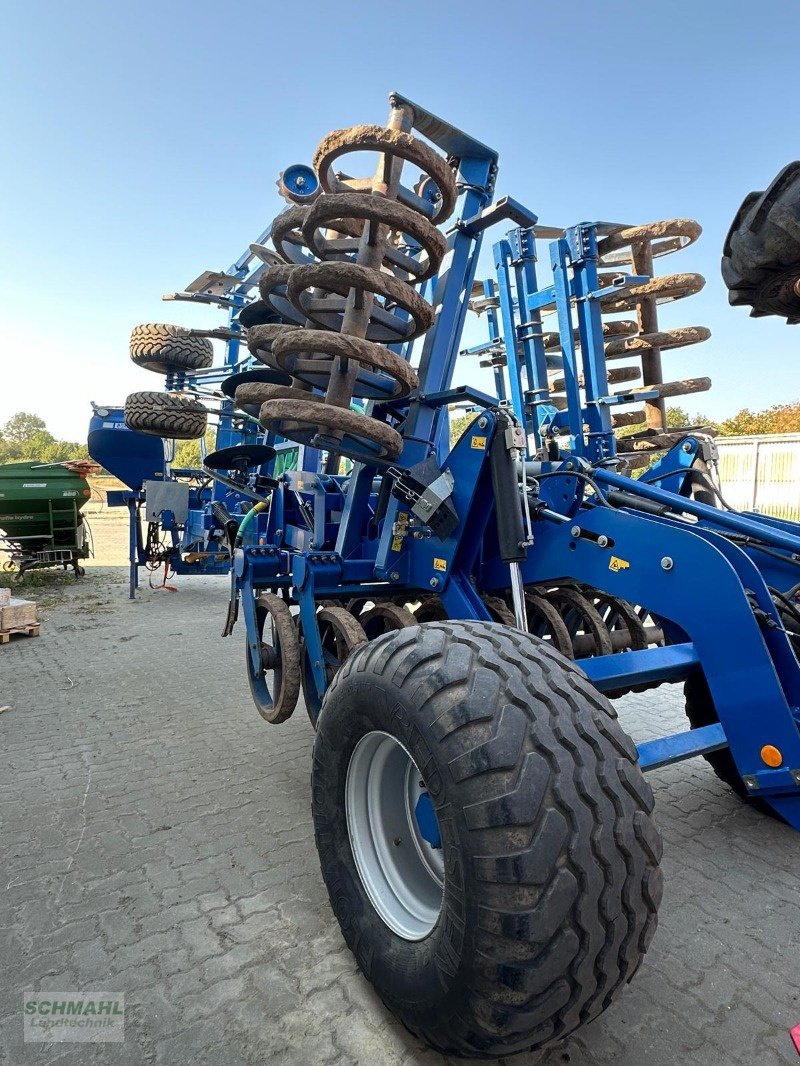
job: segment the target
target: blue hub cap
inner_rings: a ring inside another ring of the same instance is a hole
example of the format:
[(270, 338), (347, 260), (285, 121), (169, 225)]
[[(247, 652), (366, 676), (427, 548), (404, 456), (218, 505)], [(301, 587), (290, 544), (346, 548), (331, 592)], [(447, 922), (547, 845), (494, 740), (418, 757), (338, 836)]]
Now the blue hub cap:
[(420, 795), (415, 808), (415, 816), (421, 836), (432, 848), (437, 849), (441, 848), (441, 836), (437, 819), (429, 793), (425, 791)]

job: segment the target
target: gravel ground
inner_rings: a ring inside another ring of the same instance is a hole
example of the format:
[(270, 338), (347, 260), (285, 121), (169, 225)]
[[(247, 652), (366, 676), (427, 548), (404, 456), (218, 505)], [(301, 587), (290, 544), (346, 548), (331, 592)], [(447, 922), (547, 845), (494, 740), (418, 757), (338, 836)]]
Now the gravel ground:
[[(232, 640), (219, 639), (227, 592), (224, 579), (178, 579), (178, 593), (144, 589), (136, 602), (127, 601), (124, 569), (99, 566), (79, 582), (52, 575), (33, 587), (44, 617), (40, 638), (17, 638), (0, 650), (2, 764), (0, 774), (0, 1063), (145, 1063), (440, 1064), (446, 1061), (414, 1040), (387, 1012), (358, 973), (332, 916), (317, 866), (309, 807), (311, 729), (302, 708), (280, 728), (263, 724), (251, 706), (244, 675), (241, 626)], [(518, 1056), (514, 1063), (650, 1065), (789, 1062), (796, 1058), (786, 1031), (800, 1019), (798, 950), (800, 837), (738, 802), (699, 760), (656, 772), (657, 818), (665, 838), (665, 894), (657, 937), (633, 984), (603, 1017), (544, 1057)], [(125, 993), (124, 1044), (23, 1044), (22, 994), (99, 988)], [(619, 700), (620, 718), (637, 739), (668, 732), (683, 724), (679, 690), (664, 689)], [(107, 516), (97, 530), (103, 547), (99, 561), (118, 561), (119, 521)]]

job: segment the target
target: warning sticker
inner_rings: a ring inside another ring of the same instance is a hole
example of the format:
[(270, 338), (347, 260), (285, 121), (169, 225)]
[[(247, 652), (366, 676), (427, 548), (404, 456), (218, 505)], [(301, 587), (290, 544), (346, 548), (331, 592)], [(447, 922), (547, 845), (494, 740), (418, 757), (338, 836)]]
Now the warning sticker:
[(403, 536), (396, 536), (392, 539), (391, 546), (391, 550), (394, 552), (398, 552), (402, 550), (403, 544)]
[(623, 559), (612, 555), (609, 564), (609, 569), (614, 572), (625, 570), (630, 568), (630, 563)]
[(433, 558), (433, 566), (434, 570), (439, 571), (447, 571), (447, 563), (446, 559), (438, 558)]
[(476, 449), (485, 450), (487, 443), (487, 438), (484, 436), (480, 436), (476, 435), (471, 437), (471, 448)]

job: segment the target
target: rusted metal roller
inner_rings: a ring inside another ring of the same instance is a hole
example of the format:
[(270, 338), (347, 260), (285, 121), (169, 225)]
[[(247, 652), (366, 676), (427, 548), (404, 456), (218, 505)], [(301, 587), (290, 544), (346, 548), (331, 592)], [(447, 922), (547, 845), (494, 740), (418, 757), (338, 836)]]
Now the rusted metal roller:
[[(451, 215), (455, 205), (457, 194), (454, 176), (446, 161), (427, 145), (403, 129), (393, 127), (392, 120), (403, 123), (405, 117), (392, 115), (389, 126), (363, 125), (330, 132), (319, 144), (313, 160), (313, 166), (326, 193), (349, 192), (353, 186), (335, 175), (331, 164), (344, 155), (356, 152), (369, 152), (381, 155), (384, 181), (371, 182), (372, 191), (383, 183), (388, 188), (393, 184), (390, 176), (391, 160), (402, 160), (414, 164), (435, 183), (438, 193), (438, 203), (431, 221), (439, 225)], [(405, 109), (394, 108), (395, 115)]]
[[(712, 383), (710, 378), (706, 377), (685, 379), (679, 381), (663, 382), (656, 384), (638, 386), (627, 390), (622, 390), (624, 394), (635, 396), (640, 393), (656, 391), (661, 398), (674, 397), (708, 391)], [(664, 427), (653, 427), (663, 429)]]
[(613, 413), (612, 418), (612, 424), (614, 428), (618, 428), (645, 423), (646, 419), (645, 413), (643, 409), (638, 409), (634, 411), (622, 412)]
[[(619, 293), (611, 292), (605, 297), (601, 296), (600, 301), (603, 311), (613, 313), (632, 309), (646, 299), (653, 300), (657, 305), (682, 299), (700, 292), (706, 283), (702, 275), (695, 273), (682, 273), (652, 278), (648, 281), (631, 287)], [(601, 285), (603, 277), (613, 278), (613, 275), (600, 275)]]
[(525, 601), (529, 632), (535, 636), (547, 642), (567, 658), (574, 659), (573, 643), (568, 630), (556, 607), (533, 588), (526, 588), (525, 593)]
[(260, 659), (258, 667), (254, 669), (249, 647), (247, 651), (247, 671), (250, 688), (258, 712), (264, 720), (272, 724), (278, 724), (289, 718), (294, 711), (300, 692), (300, 668), (301, 652), (295, 625), (288, 606), (283, 600), (272, 594), (260, 593), (256, 601), (256, 615), (260, 645)]
[[(383, 265), (405, 275), (410, 275), (418, 283), (434, 275), (438, 270), (445, 252), (445, 237), (424, 216), (398, 202), (356, 193), (323, 195), (307, 212), (302, 225), (304, 242), (321, 261), (346, 254), (355, 255), (358, 250), (358, 241), (365, 222), (386, 226), (393, 233), (414, 238), (425, 254), (419, 259), (388, 243), (384, 252)], [(336, 237), (327, 236), (324, 230), (334, 230)]]
[[(640, 379), (641, 373), (640, 367), (630, 367), (618, 368), (609, 370), (607, 374), (607, 379), (609, 384), (617, 384), (634, 380)], [(558, 377), (553, 380), (550, 387), (552, 392), (556, 394), (563, 393), (566, 386), (566, 382), (564, 377)], [(584, 387), (584, 381), (583, 376), (579, 376), (578, 383), (580, 387)]]
[[(346, 610), (339, 606), (323, 606), (316, 614), (322, 648), (322, 664), (328, 685), (351, 653), (367, 641), (367, 636), (358, 621)], [(300, 624), (299, 632), (301, 655), (301, 682), (307, 710), (312, 723), (315, 724), (321, 708), (321, 700), (318, 695), (313, 676), (313, 668)]]
[(319, 404), (323, 401), (321, 397), (291, 386), (270, 385), (261, 387), (259, 394), (264, 397), (259, 408), (259, 421), (264, 428), (269, 428), (264, 416), (269, 417), (270, 411), (267, 405), (277, 400), (295, 402), (301, 400), (313, 404)]
[(276, 252), (287, 264), (298, 264), (313, 258), (308, 250), (307, 242), (302, 233), (302, 227), (310, 209), (310, 206), (291, 206), (274, 219), (271, 227), (270, 234)]
[(280, 337), (283, 333), (291, 331), (297, 327), (287, 324), (270, 324), (252, 326), (247, 333), (247, 343), (248, 349), (253, 356), (268, 367), (277, 370), (281, 370), (273, 356), (272, 349), (275, 340)]
[[(638, 328), (636, 322), (628, 320), (610, 320), (602, 322), (603, 338), (617, 338), (629, 336), (636, 333)], [(560, 334), (556, 332), (546, 332), (542, 335), (545, 351), (552, 351), (561, 347)], [(576, 345), (580, 346), (580, 333), (576, 327), (573, 334)]]
[(516, 627), (516, 620), (514, 614), (504, 601), (500, 597), (488, 595), (483, 595), (481, 598), (489, 613), (493, 621), (514, 627)]
[[(246, 382), (236, 388), (234, 396), (236, 407), (257, 418), (259, 414), (261, 405), (268, 399), (274, 396), (273, 390), (278, 383), (254, 382)], [(291, 387), (291, 380), (288, 375), (284, 375), (285, 382), (281, 387), (285, 389)]]
[(702, 227), (695, 220), (677, 218), (631, 227), (624, 227), (604, 238), (598, 241), (598, 262), (601, 267), (634, 263), (633, 247), (644, 243), (650, 245), (650, 256), (654, 258), (677, 251), (696, 241), (702, 232)]
[(642, 650), (649, 646), (649, 636), (635, 608), (627, 601), (592, 588), (584, 586), (582, 591), (590, 598), (595, 609), (601, 617), (611, 637), (613, 650)]
[(707, 435), (716, 435), (709, 427), (683, 427), (679, 430), (660, 433), (652, 430), (644, 431), (641, 435), (636, 434), (626, 438), (626, 447), (632, 448), (633, 451), (648, 451), (661, 450), (672, 447), (685, 437), (689, 433), (701, 433)]
[(710, 329), (700, 326), (691, 326), (672, 329), (650, 334), (644, 334), (628, 337), (622, 337), (609, 341), (605, 348), (606, 358), (611, 360), (628, 356), (656, 348), (663, 350), (692, 345), (703, 342), (711, 337)]
[[(433, 310), (430, 304), (417, 294), (408, 284), (381, 270), (349, 262), (328, 262), (302, 265), (293, 268), (287, 282), (287, 295), (298, 312), (319, 326), (335, 328), (340, 312), (335, 301), (329, 300), (329, 294), (335, 294), (347, 301), (352, 290), (357, 294), (355, 302), (370, 306), (370, 315), (363, 326), (366, 336), (389, 343), (398, 343), (412, 340), (426, 332), (433, 323)], [(366, 298), (381, 296), (386, 304), (376, 304)], [(316, 290), (322, 290), (326, 295), (321, 298)], [(342, 318), (341, 332), (347, 333)]]
[[(387, 126), (367, 125), (335, 131), (322, 139), (313, 161), (323, 192), (311, 205), (291, 208), (276, 219), (271, 232), (277, 252), (286, 262), (265, 272), (260, 287), (262, 299), (289, 320), (304, 326), (305, 336), (284, 334), (271, 353), (294, 378), (325, 393), (323, 405), (281, 398), (265, 404), (261, 412), (265, 426), (293, 440), (355, 459), (380, 464), (398, 457), (403, 439), (389, 423), (349, 410), (352, 399), (401, 399), (417, 386), (417, 377), (406, 361), (380, 345), (411, 342), (432, 326), (434, 309), (413, 287), (437, 273), (445, 252), (445, 239), (435, 227), (452, 213), (457, 193), (454, 174), (447, 160), (409, 132), (415, 122), (412, 107), (394, 98)], [(398, 200), (403, 164), (411, 162), (434, 188), (430, 220), (423, 211)], [(350, 153), (374, 153), (379, 158), (373, 178), (361, 180), (334, 173), (333, 163)], [(412, 255), (408, 246), (421, 249)]]
[(591, 639), (590, 650), (583, 655), (602, 655), (611, 654), (613, 650), (609, 631), (600, 615), (588, 598), (577, 589), (569, 585), (544, 591), (542, 596), (557, 609), (569, 633), (575, 650), (577, 637), (585, 636)]
[[(682, 299), (700, 291), (706, 282), (698, 273), (681, 273), (658, 277), (654, 276), (654, 259), (681, 250), (696, 241), (702, 231), (698, 223), (690, 219), (670, 219), (632, 227), (621, 227), (598, 242), (598, 265), (607, 268), (624, 267), (634, 275), (646, 276), (649, 280), (618, 292), (611, 290), (600, 301), (604, 314), (636, 310), (637, 328), (632, 335), (619, 335), (608, 340), (605, 347), (607, 361), (638, 354), (641, 360), (643, 391), (657, 391), (658, 395), (645, 401), (646, 424), (652, 429), (663, 432), (667, 428), (665, 398), (704, 390), (699, 386), (669, 392), (677, 383), (664, 381), (660, 352), (699, 343), (710, 337), (710, 331), (699, 325), (660, 330), (658, 322), (657, 305)], [(611, 272), (600, 275), (600, 286), (610, 286), (617, 274)], [(692, 379), (700, 382), (708, 379)]]
[(330, 440), (330, 450), (379, 463), (394, 460), (402, 449), (402, 437), (395, 429), (386, 423), (359, 413), (327, 404), (319, 397), (313, 397), (295, 390), (297, 395), (268, 401), (261, 408), (260, 419), (263, 426), (301, 444), (327, 447)]
[(302, 381), (321, 389), (326, 388), (334, 367), (334, 359), (354, 359), (363, 369), (353, 383), (353, 397), (371, 399), (387, 399), (402, 398), (418, 385), (417, 374), (406, 360), (382, 346), (361, 338), (314, 329), (287, 330), (273, 341), (272, 354), (278, 367)]
[(415, 618), (414, 614), (406, 608), (389, 602), (380, 602), (370, 609), (359, 614), (358, 621), (364, 630), (368, 639), (371, 640), (385, 633), (392, 632), (419, 624)]
[[(648, 467), (652, 461), (652, 456), (647, 453), (639, 451), (639, 452), (618, 451), (617, 457), (622, 460), (630, 470), (642, 469)], [(627, 438), (623, 438), (622, 443), (626, 442)]]
[(259, 279), (259, 290), (262, 300), (266, 304), (287, 323), (291, 323), (302, 326), (306, 319), (292, 304), (287, 295), (287, 285), (293, 271), (297, 268), (295, 264), (278, 264), (269, 267)]
[(449, 617), (440, 599), (432, 596), (424, 598), (414, 612), (414, 616), (416, 624), (422, 624), (426, 622), (439, 621), (445, 620)]

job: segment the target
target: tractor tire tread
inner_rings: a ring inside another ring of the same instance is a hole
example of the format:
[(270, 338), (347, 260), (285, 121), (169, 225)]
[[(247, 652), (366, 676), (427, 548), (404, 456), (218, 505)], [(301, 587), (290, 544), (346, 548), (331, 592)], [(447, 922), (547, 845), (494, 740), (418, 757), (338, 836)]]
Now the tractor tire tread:
[(124, 409), (124, 418), (126, 426), (131, 430), (168, 439), (184, 440), (199, 439), (204, 435), (207, 425), (207, 409), (193, 397), (166, 393), (146, 391), (133, 393), (127, 397)]
[(196, 336), (184, 327), (160, 323), (147, 323), (134, 326), (130, 339), (130, 355), (134, 364), (158, 373), (166, 373), (170, 371), (189, 371), (209, 368), (213, 362), (213, 345), (207, 337)]
[[(442, 1053), (470, 1057), (509, 1054), (548, 1047), (602, 1012), (636, 971), (655, 931), (662, 888), (660, 836), (652, 821), (653, 796), (638, 767), (635, 746), (618, 725), (614, 709), (579, 668), (536, 638), (498, 623), (453, 621), (431, 623), (381, 636), (353, 654), (338, 673), (324, 700), (314, 757), (315, 771), (327, 761), (328, 716), (339, 723), (348, 686), (372, 677), (379, 679), (426, 729), (425, 740), (437, 748), (437, 764), (448, 767), (448, 804), (463, 815), (468, 854), (460, 857), (474, 912), (464, 923), (463, 940), (473, 939), (473, 953), (460, 960), (461, 993), (435, 1009), (399, 999), (381, 978), (364, 937), (329, 882), (329, 894), (346, 938), (362, 969), (406, 1026)], [(331, 856), (321, 793), (314, 789), (315, 829), (324, 875)]]

